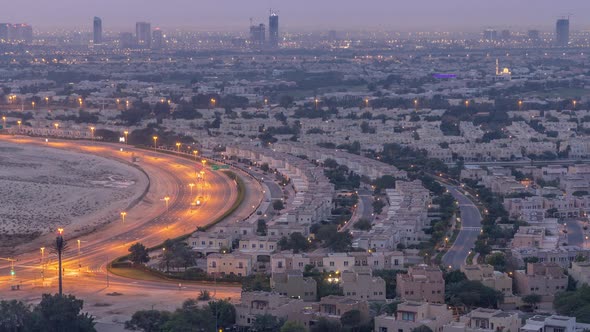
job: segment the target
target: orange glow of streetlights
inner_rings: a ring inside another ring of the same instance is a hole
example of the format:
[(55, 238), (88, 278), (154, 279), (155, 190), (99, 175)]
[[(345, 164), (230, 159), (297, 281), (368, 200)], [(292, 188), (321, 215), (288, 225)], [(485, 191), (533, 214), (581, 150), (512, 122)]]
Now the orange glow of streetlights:
[(33, 107), (34, 109), (36, 104), (33, 100), (31, 104), (32, 105), (32, 109)]
[(193, 150), (193, 153), (194, 155), (196, 161), (197, 159), (198, 150)]
[(202, 159), (201, 162), (203, 166), (203, 168), (204, 168), (207, 161), (204, 159)]
[(128, 144), (128, 137), (129, 131), (125, 130), (127, 131), (122, 132), (124, 133), (125, 140), (125, 144)]
[(80, 96), (80, 98), (78, 98), (78, 102), (81, 107), (83, 103), (83, 100)]
[(7, 121), (6, 116), (2, 116), (3, 124), (3, 129), (6, 129), (6, 119)]
[(54, 126), (56, 130), (59, 128), (59, 123), (54, 123)]
[(65, 228), (58, 228), (57, 231), (60, 236), (63, 235), (64, 229)]
[(94, 135), (95, 127), (91, 126), (90, 128), (91, 132), (91, 137), (93, 141), (94, 139)]
[(166, 209), (168, 213), (169, 207), (169, 202), (170, 198), (169, 196), (165, 196), (164, 199), (166, 205)]
[(181, 143), (177, 142), (176, 145), (178, 153), (179, 152), (180, 152)]
[(45, 101), (48, 106), (49, 103), (49, 97), (45, 97)]
[(193, 187), (196, 185), (194, 183), (190, 183), (189, 185), (190, 189), (191, 197), (193, 193)]
[(465, 102), (465, 106), (468, 107), (469, 107), (469, 103), (470, 104), (469, 100), (466, 100)]
[(154, 144), (154, 152), (157, 148), (157, 142), (158, 136), (153, 136)]
[(122, 223), (125, 223), (125, 218), (127, 214), (127, 212), (121, 212), (120, 214), (122, 219)]
[(577, 100), (574, 100), (572, 101), (573, 107), (575, 109), (577, 104)]
[(17, 121), (17, 123), (19, 128), (19, 132), (21, 129), (22, 121), (20, 120)]

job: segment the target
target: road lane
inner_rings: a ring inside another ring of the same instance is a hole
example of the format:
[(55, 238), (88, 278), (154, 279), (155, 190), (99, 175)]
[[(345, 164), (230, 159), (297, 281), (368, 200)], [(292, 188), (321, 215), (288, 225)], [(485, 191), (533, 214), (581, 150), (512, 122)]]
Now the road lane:
[(455, 241), (452, 246), (443, 257), (442, 262), (445, 267), (451, 266), (454, 269), (458, 269), (461, 265), (465, 264), (466, 259), (470, 252), (474, 246), (478, 236), (480, 234), (482, 217), (479, 211), (473, 202), (466, 196), (459, 191), (457, 187), (446, 185), (447, 188), (451, 194), (459, 204), (459, 208), (461, 213), (461, 225), (462, 227)]

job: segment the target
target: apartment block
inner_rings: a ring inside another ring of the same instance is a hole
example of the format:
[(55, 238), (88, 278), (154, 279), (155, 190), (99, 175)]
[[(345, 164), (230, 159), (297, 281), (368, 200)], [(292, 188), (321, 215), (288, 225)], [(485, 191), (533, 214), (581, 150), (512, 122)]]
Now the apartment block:
[(373, 277), (371, 270), (362, 271), (362, 272), (347, 271), (341, 272), (341, 284), (345, 296), (355, 299), (371, 301), (386, 301), (386, 282), (380, 277)]
[(423, 325), (427, 326), (434, 332), (442, 332), (444, 325), (450, 323), (453, 319), (452, 311), (448, 309), (447, 304), (440, 304), (424, 302), (405, 302), (398, 305), (396, 314), (395, 316), (383, 315), (375, 317), (375, 332), (410, 332), (416, 328)]
[(312, 278), (303, 277), (302, 271), (292, 270), (282, 273), (273, 273), (270, 281), (272, 290), (278, 294), (292, 298), (299, 298), (305, 301), (315, 301), (317, 298), (317, 282)]
[(407, 274), (397, 274), (396, 279), (397, 281), (396, 292), (398, 296), (406, 300), (415, 301), (423, 301), (435, 303), (444, 303), (445, 284), (442, 271), (437, 267), (423, 264), (416, 266), (410, 267)]

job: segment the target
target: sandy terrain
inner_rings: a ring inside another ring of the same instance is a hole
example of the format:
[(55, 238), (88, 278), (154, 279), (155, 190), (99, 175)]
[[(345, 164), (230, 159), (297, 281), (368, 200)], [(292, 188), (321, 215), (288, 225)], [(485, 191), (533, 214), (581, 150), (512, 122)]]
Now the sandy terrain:
[(95, 156), (38, 146), (26, 146), (0, 141), (0, 241), (0, 247), (9, 247), (18, 242), (22, 243), (23, 239), (30, 239), (55, 230), (59, 227), (67, 227), (72, 230), (79, 231), (91, 230), (96, 226), (120, 219), (119, 211), (124, 211), (137, 199), (141, 196), (150, 181), (141, 171), (131, 166), (112, 160)]

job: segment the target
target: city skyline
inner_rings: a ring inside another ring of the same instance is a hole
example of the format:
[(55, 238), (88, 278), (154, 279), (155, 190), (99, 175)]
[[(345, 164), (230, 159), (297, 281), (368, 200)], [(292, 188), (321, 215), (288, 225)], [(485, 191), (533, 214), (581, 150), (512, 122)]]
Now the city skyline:
[[(443, 29), (450, 31), (476, 31), (484, 27), (499, 27), (523, 30), (532, 27), (547, 31), (552, 30), (555, 20), (572, 14), (572, 30), (583, 29), (588, 26), (582, 18), (584, 13), (590, 12), (590, 2), (579, 0), (568, 1), (566, 5), (551, 0), (512, 2), (505, 0), (481, 3), (465, 0), (451, 0), (443, 2), (428, 0), (417, 3), (394, 3), (382, 0), (375, 0), (369, 4), (352, 2), (337, 2), (330, 0), (319, 3), (308, 0), (300, 1), (296, 4), (285, 1), (261, 0), (244, 4), (231, 0), (232, 5), (222, 6), (211, 0), (200, 1), (198, 5), (181, 0), (172, 0), (165, 3), (140, 3), (136, 0), (129, 1), (122, 5), (111, 0), (95, 4), (90, 2), (82, 5), (78, 2), (71, 0), (57, 0), (51, 3), (36, 3), (32, 0), (25, 0), (15, 4), (11, 14), (0, 18), (0, 21), (15, 22), (24, 22), (34, 25), (37, 29), (62, 28), (84, 28), (88, 26), (88, 20), (95, 16), (102, 17), (105, 30), (132, 30), (136, 21), (146, 21), (163, 28), (180, 28), (200, 30), (237, 30), (247, 26), (251, 17), (255, 21), (266, 21), (270, 8), (276, 9), (281, 18), (281, 25), (286, 29), (296, 30), (323, 29), (392, 29), (410, 31), (421, 31)], [(534, 7), (536, 15), (525, 15)], [(39, 10), (31, 11), (26, 9), (34, 5)]]

